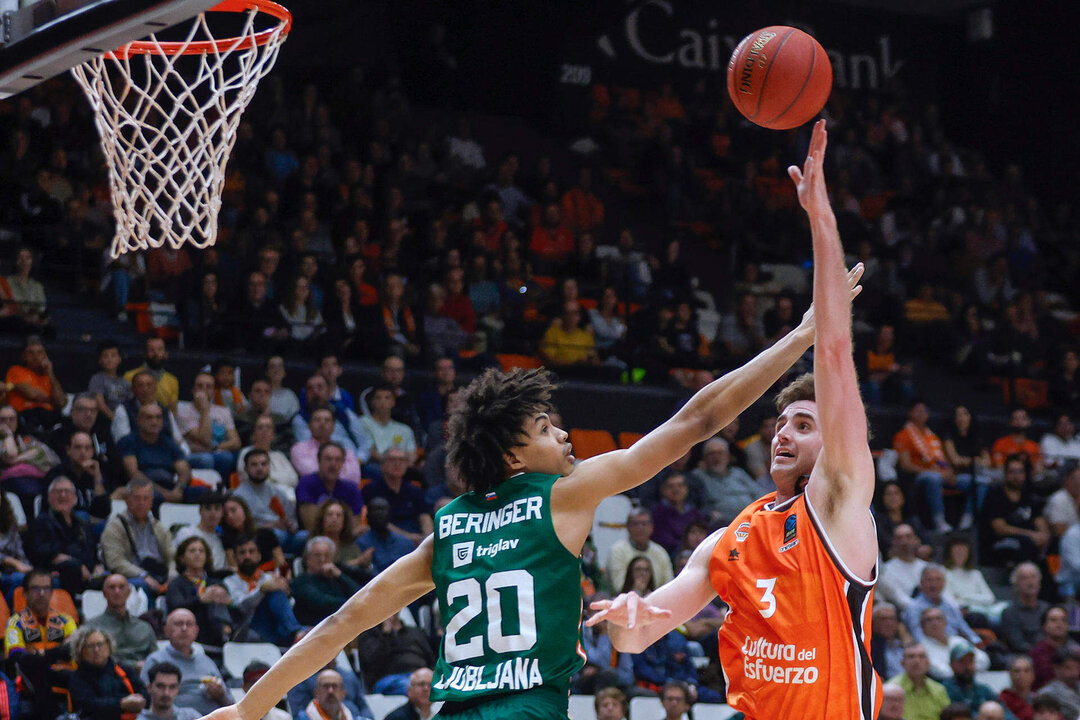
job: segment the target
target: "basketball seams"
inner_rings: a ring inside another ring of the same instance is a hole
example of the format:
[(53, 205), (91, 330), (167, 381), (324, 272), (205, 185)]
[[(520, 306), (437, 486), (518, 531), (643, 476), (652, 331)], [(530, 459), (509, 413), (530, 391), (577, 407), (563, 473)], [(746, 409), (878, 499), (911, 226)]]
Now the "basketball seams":
[(791, 36), (796, 32), (796, 28), (789, 28), (788, 32), (784, 35), (772, 56), (772, 58), (768, 63), (764, 76), (757, 92), (757, 105), (753, 115), (747, 118), (754, 122), (761, 109), (761, 105), (765, 96), (766, 85), (773, 66), (777, 59), (784, 45)]
[[(798, 92), (788, 105), (776, 116), (770, 120), (762, 123), (765, 126), (770, 127), (788, 113), (798, 101), (814, 76), (818, 46), (817, 42), (811, 42), (810, 48), (812, 52), (807, 73), (803, 83)], [(789, 129), (787, 128), (779, 127), (775, 129)]]

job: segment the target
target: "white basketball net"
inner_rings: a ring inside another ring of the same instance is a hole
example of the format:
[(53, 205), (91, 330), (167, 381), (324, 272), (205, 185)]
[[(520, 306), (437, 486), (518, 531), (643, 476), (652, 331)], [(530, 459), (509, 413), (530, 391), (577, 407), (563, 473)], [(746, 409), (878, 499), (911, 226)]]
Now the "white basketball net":
[(195, 43), (215, 40), (204, 13), (197, 16), (181, 45), (181, 52), (161, 49), (164, 42), (152, 35), (144, 41), (159, 51), (124, 56), (125, 52), (108, 53), (71, 70), (94, 108), (96, 124), (108, 165), (116, 228), (111, 250), (113, 258), (129, 251), (168, 245), (178, 250), (185, 242), (202, 249), (215, 243), (227, 162), (234, 145), (241, 116), (254, 95), (259, 81), (270, 71), (287, 36), (283, 20), (263, 45), (255, 44), (257, 9), (247, 11), (242, 33), (208, 52), (186, 55), (182, 51)]

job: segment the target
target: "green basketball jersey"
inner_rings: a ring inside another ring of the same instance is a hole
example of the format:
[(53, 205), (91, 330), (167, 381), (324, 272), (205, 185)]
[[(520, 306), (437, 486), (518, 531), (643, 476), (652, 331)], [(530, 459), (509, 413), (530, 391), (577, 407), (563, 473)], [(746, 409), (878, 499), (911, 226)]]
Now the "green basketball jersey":
[(522, 474), (506, 480), (491, 494), (468, 493), (452, 501), (436, 514), (432, 572), (445, 631), (433, 680), (432, 699), (462, 702), (543, 686), (566, 693), (571, 676), (582, 667), (585, 659), (580, 647), (581, 593), (581, 560), (570, 553), (555, 535), (550, 506), (551, 489), (558, 475)]

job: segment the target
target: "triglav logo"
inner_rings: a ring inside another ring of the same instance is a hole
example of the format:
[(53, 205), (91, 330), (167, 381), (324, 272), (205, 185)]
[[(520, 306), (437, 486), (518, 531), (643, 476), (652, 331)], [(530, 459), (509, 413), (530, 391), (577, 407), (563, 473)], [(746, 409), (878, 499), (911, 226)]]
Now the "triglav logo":
[(456, 543), (452, 546), (452, 565), (454, 569), (472, 563), (474, 552), (474, 541), (466, 541), (468, 542)]

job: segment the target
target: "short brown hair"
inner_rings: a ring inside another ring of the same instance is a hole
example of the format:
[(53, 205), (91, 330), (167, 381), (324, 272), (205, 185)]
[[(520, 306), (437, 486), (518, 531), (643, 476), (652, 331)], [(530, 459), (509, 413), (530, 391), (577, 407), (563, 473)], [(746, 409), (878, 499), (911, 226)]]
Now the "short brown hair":
[(813, 373), (807, 373), (798, 377), (781, 390), (776, 397), (775, 402), (777, 412), (782, 412), (791, 404), (798, 401), (816, 401), (814, 378)]
[(594, 708), (598, 713), (601, 702), (608, 698), (612, 698), (619, 702), (622, 707), (623, 717), (625, 718), (629, 716), (629, 702), (625, 694), (616, 687), (612, 686), (603, 688), (595, 693), (594, 702)]

